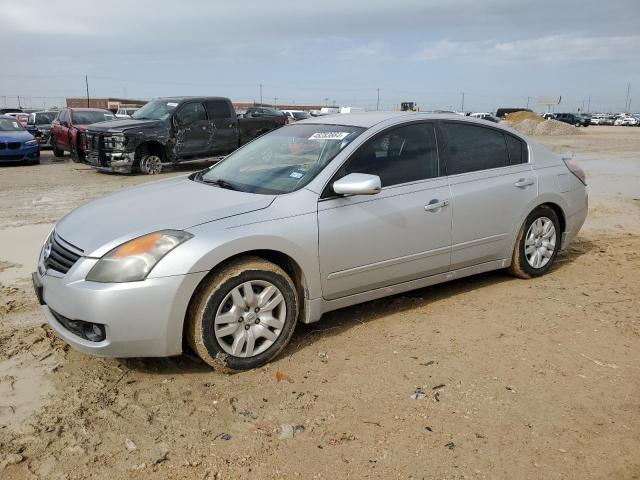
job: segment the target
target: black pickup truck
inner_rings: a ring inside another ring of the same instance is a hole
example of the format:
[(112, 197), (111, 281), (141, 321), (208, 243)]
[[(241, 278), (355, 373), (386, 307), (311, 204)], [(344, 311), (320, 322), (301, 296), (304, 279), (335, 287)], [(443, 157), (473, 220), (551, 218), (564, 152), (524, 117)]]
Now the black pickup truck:
[(85, 144), (86, 162), (99, 170), (124, 173), (139, 172), (147, 174), (159, 174), (165, 164), (178, 164), (208, 158), (216, 159), (225, 156), (252, 139), (286, 124), (286, 116), (272, 116), (256, 118), (238, 118), (232, 103), (227, 97), (172, 97), (151, 101), (134, 113), (132, 118), (103, 122), (89, 126), (82, 140)]

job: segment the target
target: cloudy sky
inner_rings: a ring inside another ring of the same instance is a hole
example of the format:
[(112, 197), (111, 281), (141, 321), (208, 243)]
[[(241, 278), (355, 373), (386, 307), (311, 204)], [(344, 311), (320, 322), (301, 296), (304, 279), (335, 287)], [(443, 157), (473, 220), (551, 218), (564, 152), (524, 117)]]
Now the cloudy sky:
[(125, 0), (0, 0), (0, 39), (3, 65), (0, 71), (0, 103), (15, 104), (19, 94), (23, 104), (38, 106), (60, 103), (66, 96), (84, 95), (84, 74), (88, 75), (92, 95), (149, 99), (157, 96), (210, 94), (228, 96), (236, 100), (259, 100), (262, 83), (264, 102), (284, 102), (356, 105), (375, 109), (379, 87), (381, 108), (392, 109), (400, 100), (416, 100), (423, 109), (461, 109), (463, 91), (465, 110), (486, 111), (501, 106), (530, 106), (541, 111), (537, 97), (563, 95), (561, 110), (575, 110), (591, 103), (591, 110), (621, 110), (626, 102), (627, 83), (631, 83), (632, 110), (640, 111), (640, 0), (324, 0), (320, 1), (248, 0)]

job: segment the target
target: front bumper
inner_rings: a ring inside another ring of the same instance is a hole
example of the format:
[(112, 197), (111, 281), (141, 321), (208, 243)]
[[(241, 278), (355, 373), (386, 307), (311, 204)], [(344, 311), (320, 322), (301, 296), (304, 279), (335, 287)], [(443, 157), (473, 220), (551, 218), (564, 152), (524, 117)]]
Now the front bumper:
[[(82, 257), (65, 275), (52, 270), (45, 271), (41, 263), (34, 275), (34, 287), (41, 287), (40, 295), (43, 313), (47, 321), (59, 337), (79, 351), (93, 355), (109, 357), (162, 357), (180, 354), (182, 350), (182, 329), (187, 307), (194, 291), (206, 273), (200, 273), (153, 278), (138, 282), (111, 284), (84, 281), (86, 274), (98, 260)], [(58, 315), (72, 321), (77, 320), (103, 325), (106, 335), (104, 341), (92, 342), (83, 338), (66, 327), (58, 320)]]
[(135, 152), (112, 152), (106, 151), (100, 152), (97, 150), (89, 150), (86, 155), (86, 162), (93, 167), (101, 171), (105, 171), (123, 173), (131, 173), (132, 171), (135, 158)]
[(37, 145), (29, 147), (22, 147), (18, 149), (4, 149), (0, 150), (0, 162), (13, 162), (26, 161), (30, 162), (39, 160), (40, 156), (40, 147)]

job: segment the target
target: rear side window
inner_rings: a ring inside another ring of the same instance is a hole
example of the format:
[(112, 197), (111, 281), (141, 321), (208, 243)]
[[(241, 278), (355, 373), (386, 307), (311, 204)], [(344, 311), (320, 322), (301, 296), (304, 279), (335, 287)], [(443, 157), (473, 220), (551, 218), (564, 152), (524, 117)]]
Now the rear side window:
[(527, 163), (527, 151), (525, 142), (524, 142), (519, 139), (508, 134), (505, 134), (508, 150), (510, 162), (511, 165), (515, 165), (523, 163)]
[(437, 177), (438, 173), (438, 162), (437, 147), (433, 125), (429, 124), (414, 124), (384, 132), (365, 144), (350, 158), (345, 166), (341, 176), (353, 173), (365, 173), (379, 176), (383, 187)]
[(210, 119), (223, 118), (230, 118), (233, 116), (229, 105), (226, 101), (210, 101), (205, 103), (207, 113)]
[(445, 138), (448, 155), (447, 160), (447, 173), (451, 175), (496, 168), (504, 167), (509, 165), (509, 159), (506, 142), (503, 133), (497, 130), (478, 126), (459, 123), (443, 123), (442, 128)]

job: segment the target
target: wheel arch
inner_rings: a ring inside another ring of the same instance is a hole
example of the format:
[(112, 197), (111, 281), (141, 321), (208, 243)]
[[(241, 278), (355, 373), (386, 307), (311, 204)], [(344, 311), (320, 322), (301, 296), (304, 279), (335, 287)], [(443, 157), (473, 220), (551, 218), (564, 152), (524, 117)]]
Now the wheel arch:
[(299, 319), (304, 319), (307, 314), (307, 310), (308, 306), (306, 300), (309, 297), (307, 280), (303, 270), (299, 263), (291, 256), (281, 251), (270, 249), (254, 249), (241, 252), (228, 256), (216, 264), (199, 283), (193, 292), (183, 319), (182, 332), (183, 346), (185, 339), (186, 317), (191, 306), (196, 300), (201, 291), (205, 288), (212, 276), (220, 270), (232, 262), (245, 257), (257, 257), (273, 263), (283, 269), (293, 280), (298, 298), (299, 315)]
[(167, 155), (166, 156), (165, 146), (161, 143), (155, 140), (147, 140), (142, 143), (136, 147), (135, 153), (135, 157), (138, 161), (141, 158), (143, 154), (151, 154), (160, 156), (160, 157), (163, 162), (166, 161)]

